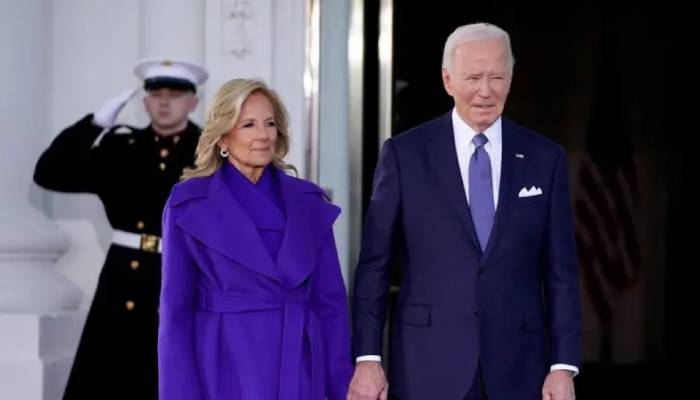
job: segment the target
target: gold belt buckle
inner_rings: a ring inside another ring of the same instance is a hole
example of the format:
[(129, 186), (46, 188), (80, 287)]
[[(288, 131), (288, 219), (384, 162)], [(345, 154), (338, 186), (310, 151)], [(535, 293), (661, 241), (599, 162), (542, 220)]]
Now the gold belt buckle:
[(141, 234), (140, 249), (145, 252), (158, 253), (158, 248), (160, 239), (158, 236), (145, 234)]

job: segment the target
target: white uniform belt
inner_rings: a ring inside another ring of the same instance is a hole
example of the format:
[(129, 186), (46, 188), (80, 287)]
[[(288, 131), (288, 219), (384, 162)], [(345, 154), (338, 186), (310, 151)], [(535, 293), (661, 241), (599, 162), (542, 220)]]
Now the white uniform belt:
[(119, 230), (114, 230), (112, 241), (115, 244), (125, 247), (141, 250), (145, 252), (160, 253), (161, 251), (161, 238), (155, 235), (140, 234)]

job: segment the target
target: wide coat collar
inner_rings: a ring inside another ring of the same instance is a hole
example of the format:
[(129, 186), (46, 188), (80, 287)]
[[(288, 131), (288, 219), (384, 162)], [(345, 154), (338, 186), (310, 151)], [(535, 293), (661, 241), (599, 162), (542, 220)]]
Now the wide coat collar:
[(212, 176), (192, 179), (178, 185), (173, 192), (170, 203), (171, 207), (183, 207), (183, 212), (176, 220), (177, 225), (204, 245), (222, 254), (228, 258), (285, 286), (291, 288), (303, 283), (316, 266), (316, 254), (321, 240), (329, 233), (333, 223), (339, 214), (339, 208), (327, 202), (321, 189), (309, 182), (290, 176), (278, 169), (279, 183), (286, 214), (286, 225), (283, 239), (276, 263), (266, 250), (253, 221), (240, 205), (226, 178), (224, 168), (219, 168)]

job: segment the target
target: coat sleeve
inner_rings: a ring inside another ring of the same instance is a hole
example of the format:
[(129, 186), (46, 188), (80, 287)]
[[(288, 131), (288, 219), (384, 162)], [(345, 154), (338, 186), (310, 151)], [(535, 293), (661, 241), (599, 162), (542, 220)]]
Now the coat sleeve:
[(197, 278), (196, 265), (187, 245), (183, 231), (176, 223), (175, 212), (167, 203), (163, 214), (162, 283), (160, 302), (160, 320), (158, 342), (158, 355), (160, 400), (182, 400), (203, 399), (194, 341), (195, 293)]
[(341, 271), (332, 229), (330, 228), (319, 249), (318, 258), (318, 265), (315, 271), (312, 293), (313, 306), (319, 319), (324, 343), (326, 372), (325, 380), (326, 398), (330, 400), (345, 400), (352, 371), (352, 363), (350, 353), (349, 311), (346, 290)]
[(564, 150), (560, 147), (556, 162), (552, 185), (552, 192), (547, 229), (547, 239), (545, 287), (547, 314), (549, 318), (551, 358), (551, 364), (565, 364), (580, 367), (581, 361), (581, 312), (579, 296), (578, 268), (574, 232), (569, 181)]
[(391, 138), (385, 142), (380, 154), (374, 177), (372, 194), (366, 216), (360, 254), (355, 276), (353, 298), (353, 348), (354, 356), (373, 355), (382, 355), (382, 339), (387, 310), (387, 298), (389, 289), (393, 244), (396, 234), (401, 207), (398, 168), (394, 147)]
[(41, 156), (36, 165), (34, 173), (34, 181), (40, 186), (46, 189), (64, 192), (80, 192), (97, 193), (99, 180), (100, 148), (93, 148), (93, 144), (103, 130), (91, 122), (93, 114), (89, 115), (62, 131), (53, 141), (49, 147)]

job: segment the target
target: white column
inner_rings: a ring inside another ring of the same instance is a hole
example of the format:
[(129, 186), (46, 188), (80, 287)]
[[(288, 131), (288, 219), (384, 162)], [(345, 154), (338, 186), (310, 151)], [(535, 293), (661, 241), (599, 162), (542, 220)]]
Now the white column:
[[(49, 98), (48, 109), (50, 117), (48, 128), (41, 132), (42, 142), (40, 147), (46, 147), (59, 132), (89, 113), (95, 112), (104, 102), (129, 88), (136, 88), (142, 85), (132, 71), (139, 58), (139, 20), (140, 0), (99, 1), (69, 0), (52, 1), (44, 0), (50, 10), (50, 19), (45, 27), (47, 37), (42, 49), (34, 49), (37, 54), (47, 57), (49, 82), (43, 79), (44, 75), (33, 77), (49, 86), (37, 87)], [(52, 218), (60, 223), (78, 226), (71, 251), (76, 249), (75, 243), (91, 248), (90, 253), (106, 252), (112, 238), (112, 229), (107, 220), (102, 202), (93, 194), (83, 194), (48, 192), (46, 208)], [(119, 115), (119, 122), (137, 126), (144, 126), (148, 123), (141, 98), (133, 98)], [(96, 256), (82, 254), (76, 259), (80, 262), (71, 268), (83, 270), (82, 276), (94, 277), (98, 273), (104, 258)], [(85, 292), (86, 302), (91, 302), (94, 284)], [(95, 233), (101, 246), (96, 248), (86, 238), (94, 237)], [(15, 34), (10, 38), (21, 37)]]
[(207, 86), (207, 94), (211, 97), (222, 84), (231, 79), (238, 78), (252, 78), (263, 79), (270, 87), (278, 92), (289, 113), (291, 136), (291, 145), (286, 161), (295, 165), (301, 177), (308, 177), (306, 170), (309, 140), (304, 91), (306, 0), (206, 0), (205, 19), (205, 56), (211, 76)]
[[(204, 63), (204, 25), (205, 3), (199, 0), (143, 0), (140, 4), (139, 20), (140, 34), (140, 52), (141, 58), (168, 57), (179, 60), (192, 62), (207, 67)], [(192, 116), (193, 120), (201, 124), (203, 122), (205, 91), (203, 85), (199, 90), (200, 104)]]
[(349, 105), (348, 44), (350, 9), (348, 0), (321, 3), (320, 99), (324, 100), (320, 104), (320, 148), (319, 155), (320, 183), (324, 189), (330, 189), (333, 203), (341, 207), (343, 211), (333, 227), (346, 286), (350, 284), (350, 262), (351, 258), (350, 239), (350, 222), (359, 216), (352, 215), (350, 201), (350, 174)]
[(54, 224), (28, 202), (31, 197), (38, 198), (38, 192), (32, 192), (32, 175), (35, 163), (44, 141), (48, 125), (47, 33), (50, 5), (46, 0), (27, 0), (20, 2), (0, 2), (0, 50), (4, 56), (0, 67), (0, 86), (8, 95), (0, 97), (0, 124), (3, 128), (3, 143), (0, 147), (0, 399), (59, 399), (72, 361), (74, 348), (72, 344), (79, 324), (75, 312), (80, 300), (80, 291), (53, 268), (55, 261), (68, 248), (68, 239)]
[[(287, 160), (296, 166), (300, 177), (309, 179), (310, 175), (306, 170), (310, 151), (310, 132), (311, 116), (307, 112), (305, 101), (304, 75), (306, 62), (305, 33), (307, 0), (275, 0), (271, 9), (272, 13), (272, 30), (273, 34), (270, 49), (270, 57), (268, 62), (272, 69), (272, 75), (269, 82), (273, 89), (277, 91), (284, 102), (289, 114), (290, 139), (291, 143)], [(254, 29), (251, 33), (258, 32)]]
[(197, 0), (145, 0), (140, 3), (141, 7), (140, 14), (140, 52), (143, 57), (167, 56), (187, 60), (198, 63), (202, 63), (204, 59), (204, 48), (203, 44), (204, 30), (204, 2)]

